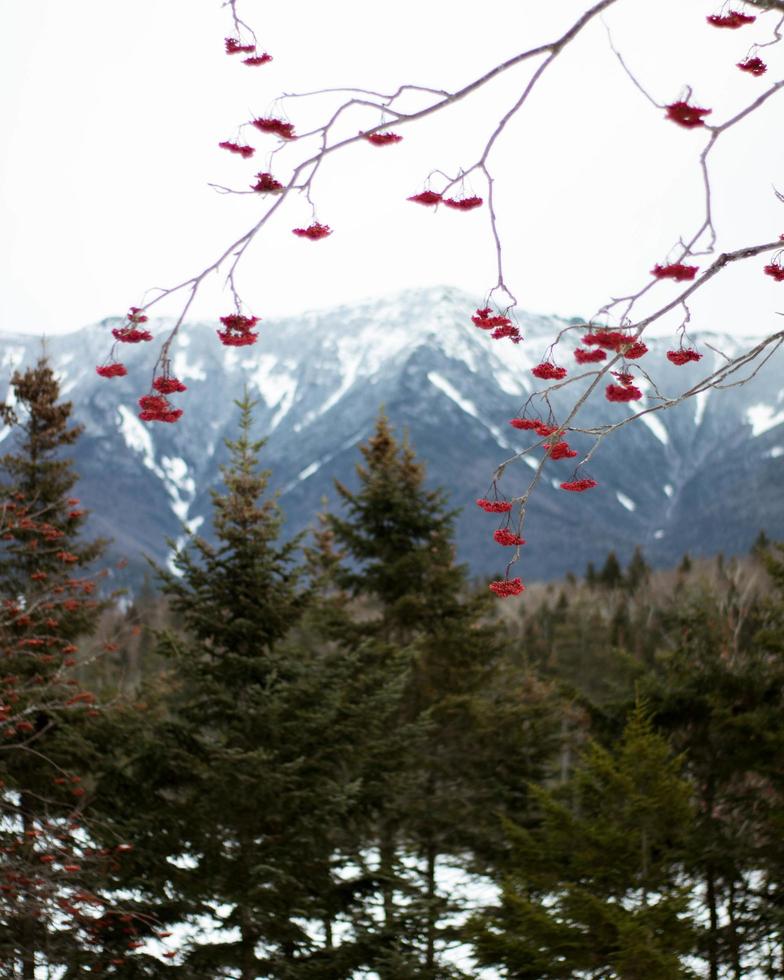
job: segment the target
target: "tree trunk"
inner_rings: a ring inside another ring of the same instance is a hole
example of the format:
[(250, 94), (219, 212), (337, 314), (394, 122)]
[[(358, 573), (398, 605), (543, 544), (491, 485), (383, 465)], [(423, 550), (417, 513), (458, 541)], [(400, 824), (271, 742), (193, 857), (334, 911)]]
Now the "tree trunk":
[(241, 923), (240, 927), (241, 939), (241, 971), (240, 980), (256, 980), (257, 974), (257, 965), (255, 949), (258, 937), (255, 930), (252, 929), (244, 911), (241, 912)]
[(396, 835), (394, 827), (388, 823), (383, 823), (380, 831), (379, 850), (379, 868), (380, 872), (384, 915), (384, 925), (387, 930), (392, 930), (395, 919), (394, 890), (396, 847)]
[(741, 965), (741, 939), (737, 928), (735, 894), (736, 896), (735, 883), (733, 882), (730, 886), (728, 901), (728, 912), (730, 924), (730, 933), (732, 964), (733, 973), (735, 980), (743, 980)]
[[(21, 947), (21, 980), (35, 980), (36, 938), (36, 917), (32, 906), (33, 900), (31, 895), (27, 893), (21, 913), (20, 933)], [(24, 840), (33, 840), (32, 833), (34, 826), (31, 801), (29, 794), (23, 791), (20, 795), (20, 807)]]
[(427, 977), (434, 975), (435, 961), (436, 913), (436, 872), (437, 852), (434, 844), (429, 841), (426, 851), (426, 895), (427, 909), (426, 932), (426, 953), (425, 964)]
[(709, 980), (719, 980), (718, 945), (718, 914), (715, 876), (713, 868), (710, 864), (706, 871), (706, 898), (709, 914), (709, 931), (708, 940)]

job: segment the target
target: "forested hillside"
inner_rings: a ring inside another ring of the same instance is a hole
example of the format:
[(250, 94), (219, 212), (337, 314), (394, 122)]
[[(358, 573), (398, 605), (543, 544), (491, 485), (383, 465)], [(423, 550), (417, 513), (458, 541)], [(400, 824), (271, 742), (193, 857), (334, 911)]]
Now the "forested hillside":
[(48, 364), (42, 362), (13, 379), (16, 401), (3, 469), (3, 639), (0, 861), (0, 968), (7, 977), (219, 978), (581, 978), (778, 978), (784, 973), (782, 867), (784, 711), (784, 548), (761, 536), (743, 559), (683, 559), (671, 571), (652, 571), (640, 550), (629, 561), (599, 553), (585, 571), (500, 602), (455, 560), (455, 516), (443, 491), (427, 485), (415, 448), (383, 413), (356, 455), (356, 481), (336, 485), (341, 511), (325, 512), (315, 532), (285, 541), (249, 397), (238, 401), (239, 419), (210, 508), (213, 535), (182, 542), (171, 569), (160, 570), (140, 595), (111, 598), (94, 575), (99, 544), (85, 542), (70, 459), (80, 438)]

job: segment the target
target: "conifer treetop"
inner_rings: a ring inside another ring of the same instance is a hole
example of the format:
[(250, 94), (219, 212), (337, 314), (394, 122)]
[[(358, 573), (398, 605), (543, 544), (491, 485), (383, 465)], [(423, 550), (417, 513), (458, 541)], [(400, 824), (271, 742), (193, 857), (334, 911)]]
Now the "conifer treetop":
[(229, 463), (221, 468), (225, 490), (212, 491), (214, 532), (218, 542), (214, 545), (197, 535), (173, 556), (173, 564), (182, 577), (160, 570), (165, 591), (172, 596), (174, 608), (183, 613), (188, 627), (201, 641), (208, 641), (218, 656), (229, 655), (253, 659), (282, 639), (299, 617), (309, 595), (301, 582), (301, 569), (293, 567), (294, 554), (300, 545), (300, 537), (278, 544), (282, 517), (275, 497), (262, 498), (267, 489), (270, 472), (258, 469), (258, 455), (266, 440), (251, 438), (254, 405), (246, 391), (237, 403), (240, 413), (238, 438), (225, 441), (231, 455)]
[(441, 488), (430, 489), (425, 486), (425, 469), (405, 435), (401, 442), (396, 439), (384, 410), (379, 415), (373, 435), (359, 448), (365, 461), (356, 467), (360, 487), (353, 491), (339, 481), (334, 485), (345, 507), (346, 517), (328, 514), (327, 523), (337, 542), (360, 569), (344, 573), (343, 584), (356, 593), (372, 594), (389, 612), (399, 603), (396, 615), (435, 615), (436, 609), (454, 605), (456, 592), (465, 578), (463, 566), (456, 570), (453, 521), (457, 511), (448, 509), (446, 495)]

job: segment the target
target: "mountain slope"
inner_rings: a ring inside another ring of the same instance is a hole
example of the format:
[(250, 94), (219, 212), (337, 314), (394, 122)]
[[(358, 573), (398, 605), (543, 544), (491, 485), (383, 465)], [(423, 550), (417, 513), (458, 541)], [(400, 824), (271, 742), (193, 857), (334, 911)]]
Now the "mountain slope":
[[(531, 443), (508, 425), (535, 388), (530, 371), (564, 320), (522, 315), (523, 343), (495, 342), (469, 323), (476, 301), (454, 289), (433, 288), (262, 324), (257, 346), (229, 350), (218, 343), (214, 325), (191, 323), (178, 341), (173, 366), (190, 391), (174, 399), (186, 412), (177, 425), (146, 424), (138, 421), (136, 400), (149, 386), (152, 345), (122, 348), (129, 376), (108, 381), (94, 374), (110, 345), (110, 321), (47, 341), (47, 351), (86, 431), (75, 452), (82, 500), (93, 511), (91, 532), (114, 538), (112, 557), (127, 556), (133, 581), (142, 575), (144, 553), (163, 564), (170, 550), (166, 540), (183, 536), (183, 522), (208, 533), (211, 488), (218, 484), (220, 464), (226, 461), (223, 437), (233, 434), (237, 413), (234, 403), (246, 384), (257, 401), (256, 431), (269, 439), (263, 454), (292, 532), (310, 524), (326, 496), (334, 502), (333, 478), (351, 483), (361, 441), (368, 438), (381, 405), (395, 425), (406, 428), (419, 455), (428, 462), (428, 479), (447, 488), (455, 507), (465, 508), (458, 521), (458, 553), (478, 575), (500, 573), (506, 553), (490, 539), (497, 522), (474, 507), (474, 499), (485, 494), (495, 467)], [(526, 525), (522, 577), (543, 580), (583, 567), (613, 548), (626, 557), (639, 542), (652, 564), (670, 565), (686, 550), (696, 554), (746, 551), (761, 526), (773, 537), (784, 537), (780, 487), (784, 473), (784, 358), (779, 351), (749, 384), (707, 394), (624, 427), (603, 442), (589, 469), (601, 486), (583, 495), (567, 494), (556, 487), (573, 473), (570, 461), (552, 461), (533, 495)], [(664, 358), (667, 341), (647, 341), (651, 350), (642, 362), (666, 394), (703, 375), (721, 357), (705, 345), (730, 352), (735, 341), (714, 335), (695, 338), (706, 356), (698, 366), (674, 367)], [(38, 337), (6, 336), (0, 350), (0, 397), (14, 367), (32, 362), (42, 349)], [(623, 418), (629, 407), (610, 404), (600, 394), (587, 402), (577, 423), (584, 428)], [(509, 464), (500, 485), (510, 497), (523, 491), (533, 473), (530, 459)], [(575, 396), (568, 391), (551, 399), (558, 418)], [(577, 449), (591, 445), (576, 434), (570, 440)], [(571, 353), (563, 353), (560, 361), (573, 369)]]

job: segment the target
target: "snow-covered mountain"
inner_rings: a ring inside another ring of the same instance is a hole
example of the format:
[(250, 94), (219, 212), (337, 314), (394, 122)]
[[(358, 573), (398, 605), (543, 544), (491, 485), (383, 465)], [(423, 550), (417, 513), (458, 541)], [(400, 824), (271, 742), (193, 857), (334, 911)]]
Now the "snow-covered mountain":
[[(501, 572), (505, 554), (490, 538), (496, 522), (472, 503), (487, 491), (494, 467), (530, 444), (529, 436), (508, 426), (537, 384), (530, 372), (564, 322), (553, 317), (521, 316), (524, 343), (496, 342), (470, 323), (476, 300), (452, 288), (432, 288), (260, 324), (261, 339), (253, 348), (225, 348), (217, 341), (215, 324), (193, 323), (181, 330), (174, 356), (175, 373), (190, 389), (174, 399), (186, 412), (176, 425), (142, 423), (137, 416), (139, 395), (148, 390), (154, 356), (152, 344), (122, 348), (129, 376), (105, 381), (94, 373), (110, 348), (112, 320), (46, 341), (46, 350), (86, 431), (75, 450), (82, 500), (92, 511), (92, 532), (113, 538), (111, 557), (127, 556), (137, 581), (145, 553), (163, 564), (170, 550), (166, 540), (183, 536), (183, 525), (209, 532), (211, 488), (219, 484), (219, 465), (227, 460), (223, 439), (235, 433), (236, 405), (245, 385), (257, 399), (256, 429), (269, 440), (262, 454), (292, 532), (309, 525), (327, 497), (335, 506), (334, 477), (352, 485), (359, 444), (369, 436), (381, 405), (395, 426), (407, 428), (417, 453), (427, 461), (429, 480), (448, 489), (453, 506), (464, 509), (458, 520), (458, 552), (477, 574)], [(550, 461), (530, 503), (521, 575), (530, 579), (551, 578), (601, 559), (610, 547), (626, 558), (639, 543), (652, 563), (665, 566), (682, 555), (745, 552), (761, 527), (773, 537), (784, 538), (784, 509), (780, 490), (784, 476), (784, 356), (778, 352), (749, 384), (705, 394), (623, 428), (604, 441), (591, 462), (590, 474), (601, 486), (586, 494), (568, 494), (556, 487), (573, 473), (570, 460)], [(695, 339), (706, 355), (700, 364), (674, 368), (663, 356), (669, 342), (652, 340), (643, 362), (664, 394), (674, 394), (720, 359), (738, 346), (731, 337), (702, 335)], [(0, 350), (0, 397), (14, 368), (32, 363), (42, 352), (39, 337), (5, 335)], [(587, 402), (576, 424), (586, 427), (625, 417), (629, 406), (609, 404), (601, 395)], [(534, 472), (532, 457), (508, 465), (501, 486), (510, 497), (520, 493)], [(559, 358), (574, 374), (574, 339)], [(568, 401), (556, 395), (552, 405), (560, 418)], [(569, 441), (578, 449), (590, 444), (575, 435)]]

